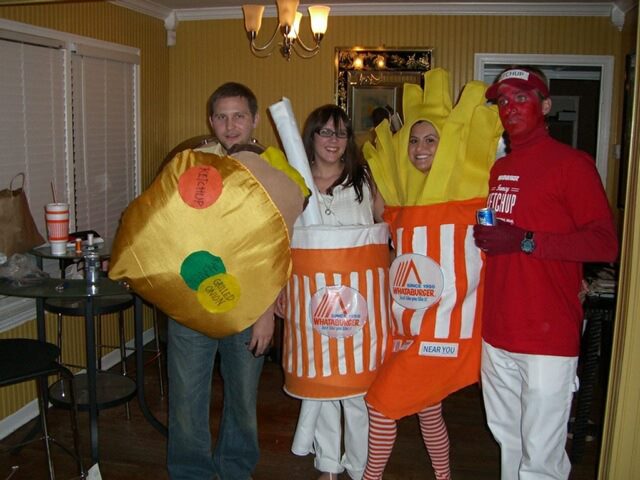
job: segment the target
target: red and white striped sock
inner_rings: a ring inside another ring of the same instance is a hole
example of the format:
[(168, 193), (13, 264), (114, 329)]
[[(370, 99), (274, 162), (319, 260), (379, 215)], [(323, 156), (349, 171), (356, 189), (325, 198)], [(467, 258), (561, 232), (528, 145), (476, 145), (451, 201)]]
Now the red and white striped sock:
[(392, 451), (397, 435), (397, 425), (396, 421), (385, 416), (372, 407), (371, 405), (367, 404), (369, 415), (368, 457), (366, 467), (363, 476), (363, 480), (380, 480)]
[(432, 466), (437, 480), (450, 480), (451, 476), (449, 455), (450, 445), (449, 438), (442, 414), (442, 403), (423, 409), (418, 414), (423, 441), (431, 459)]

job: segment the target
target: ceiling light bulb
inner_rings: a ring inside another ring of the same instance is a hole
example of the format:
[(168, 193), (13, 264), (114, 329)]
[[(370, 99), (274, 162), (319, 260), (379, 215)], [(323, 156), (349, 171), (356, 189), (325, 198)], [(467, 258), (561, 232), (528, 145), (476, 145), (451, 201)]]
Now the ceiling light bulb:
[(323, 35), (326, 33), (328, 25), (328, 18), (330, 10), (330, 7), (322, 5), (315, 5), (308, 7), (308, 9), (310, 16), (311, 26), (312, 32), (316, 35)]

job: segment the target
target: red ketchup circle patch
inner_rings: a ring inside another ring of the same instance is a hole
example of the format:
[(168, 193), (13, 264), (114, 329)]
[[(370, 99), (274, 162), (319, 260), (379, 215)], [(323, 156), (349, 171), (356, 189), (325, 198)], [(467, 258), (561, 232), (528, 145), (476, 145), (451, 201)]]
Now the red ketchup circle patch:
[(207, 208), (217, 200), (221, 194), (223, 185), (222, 178), (219, 172), (213, 166), (205, 165), (196, 165), (185, 171), (180, 177), (178, 185), (179, 194), (185, 203), (194, 208), (199, 209)]

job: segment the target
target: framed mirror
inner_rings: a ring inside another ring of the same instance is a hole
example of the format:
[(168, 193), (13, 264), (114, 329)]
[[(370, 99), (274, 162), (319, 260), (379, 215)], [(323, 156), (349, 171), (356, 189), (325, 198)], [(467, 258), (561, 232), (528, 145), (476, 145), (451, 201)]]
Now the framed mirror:
[(385, 108), (392, 113), (398, 113), (402, 119), (402, 92), (404, 83), (414, 83), (422, 85), (424, 72), (430, 69), (432, 64), (432, 48), (379, 48), (357, 47), (337, 47), (335, 56), (336, 72), (336, 103), (347, 112), (352, 121), (355, 133), (358, 137), (374, 128), (373, 112), (379, 107)]

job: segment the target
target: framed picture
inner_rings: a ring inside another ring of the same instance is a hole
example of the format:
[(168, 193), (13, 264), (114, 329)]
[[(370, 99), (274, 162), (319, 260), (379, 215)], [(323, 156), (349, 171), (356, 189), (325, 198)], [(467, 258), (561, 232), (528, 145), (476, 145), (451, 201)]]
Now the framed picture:
[(396, 85), (370, 86), (365, 86), (353, 85), (349, 95), (351, 103), (349, 109), (355, 135), (356, 134), (370, 130), (374, 125), (372, 114), (377, 107), (390, 109), (394, 112), (398, 110), (400, 94), (400, 86)]
[(386, 107), (401, 120), (402, 118), (402, 93), (404, 83), (413, 83), (423, 85), (424, 73), (431, 68), (432, 48), (381, 48), (359, 47), (336, 47), (336, 104), (345, 110), (351, 119), (356, 134), (367, 132), (374, 124), (371, 114), (376, 107)]

